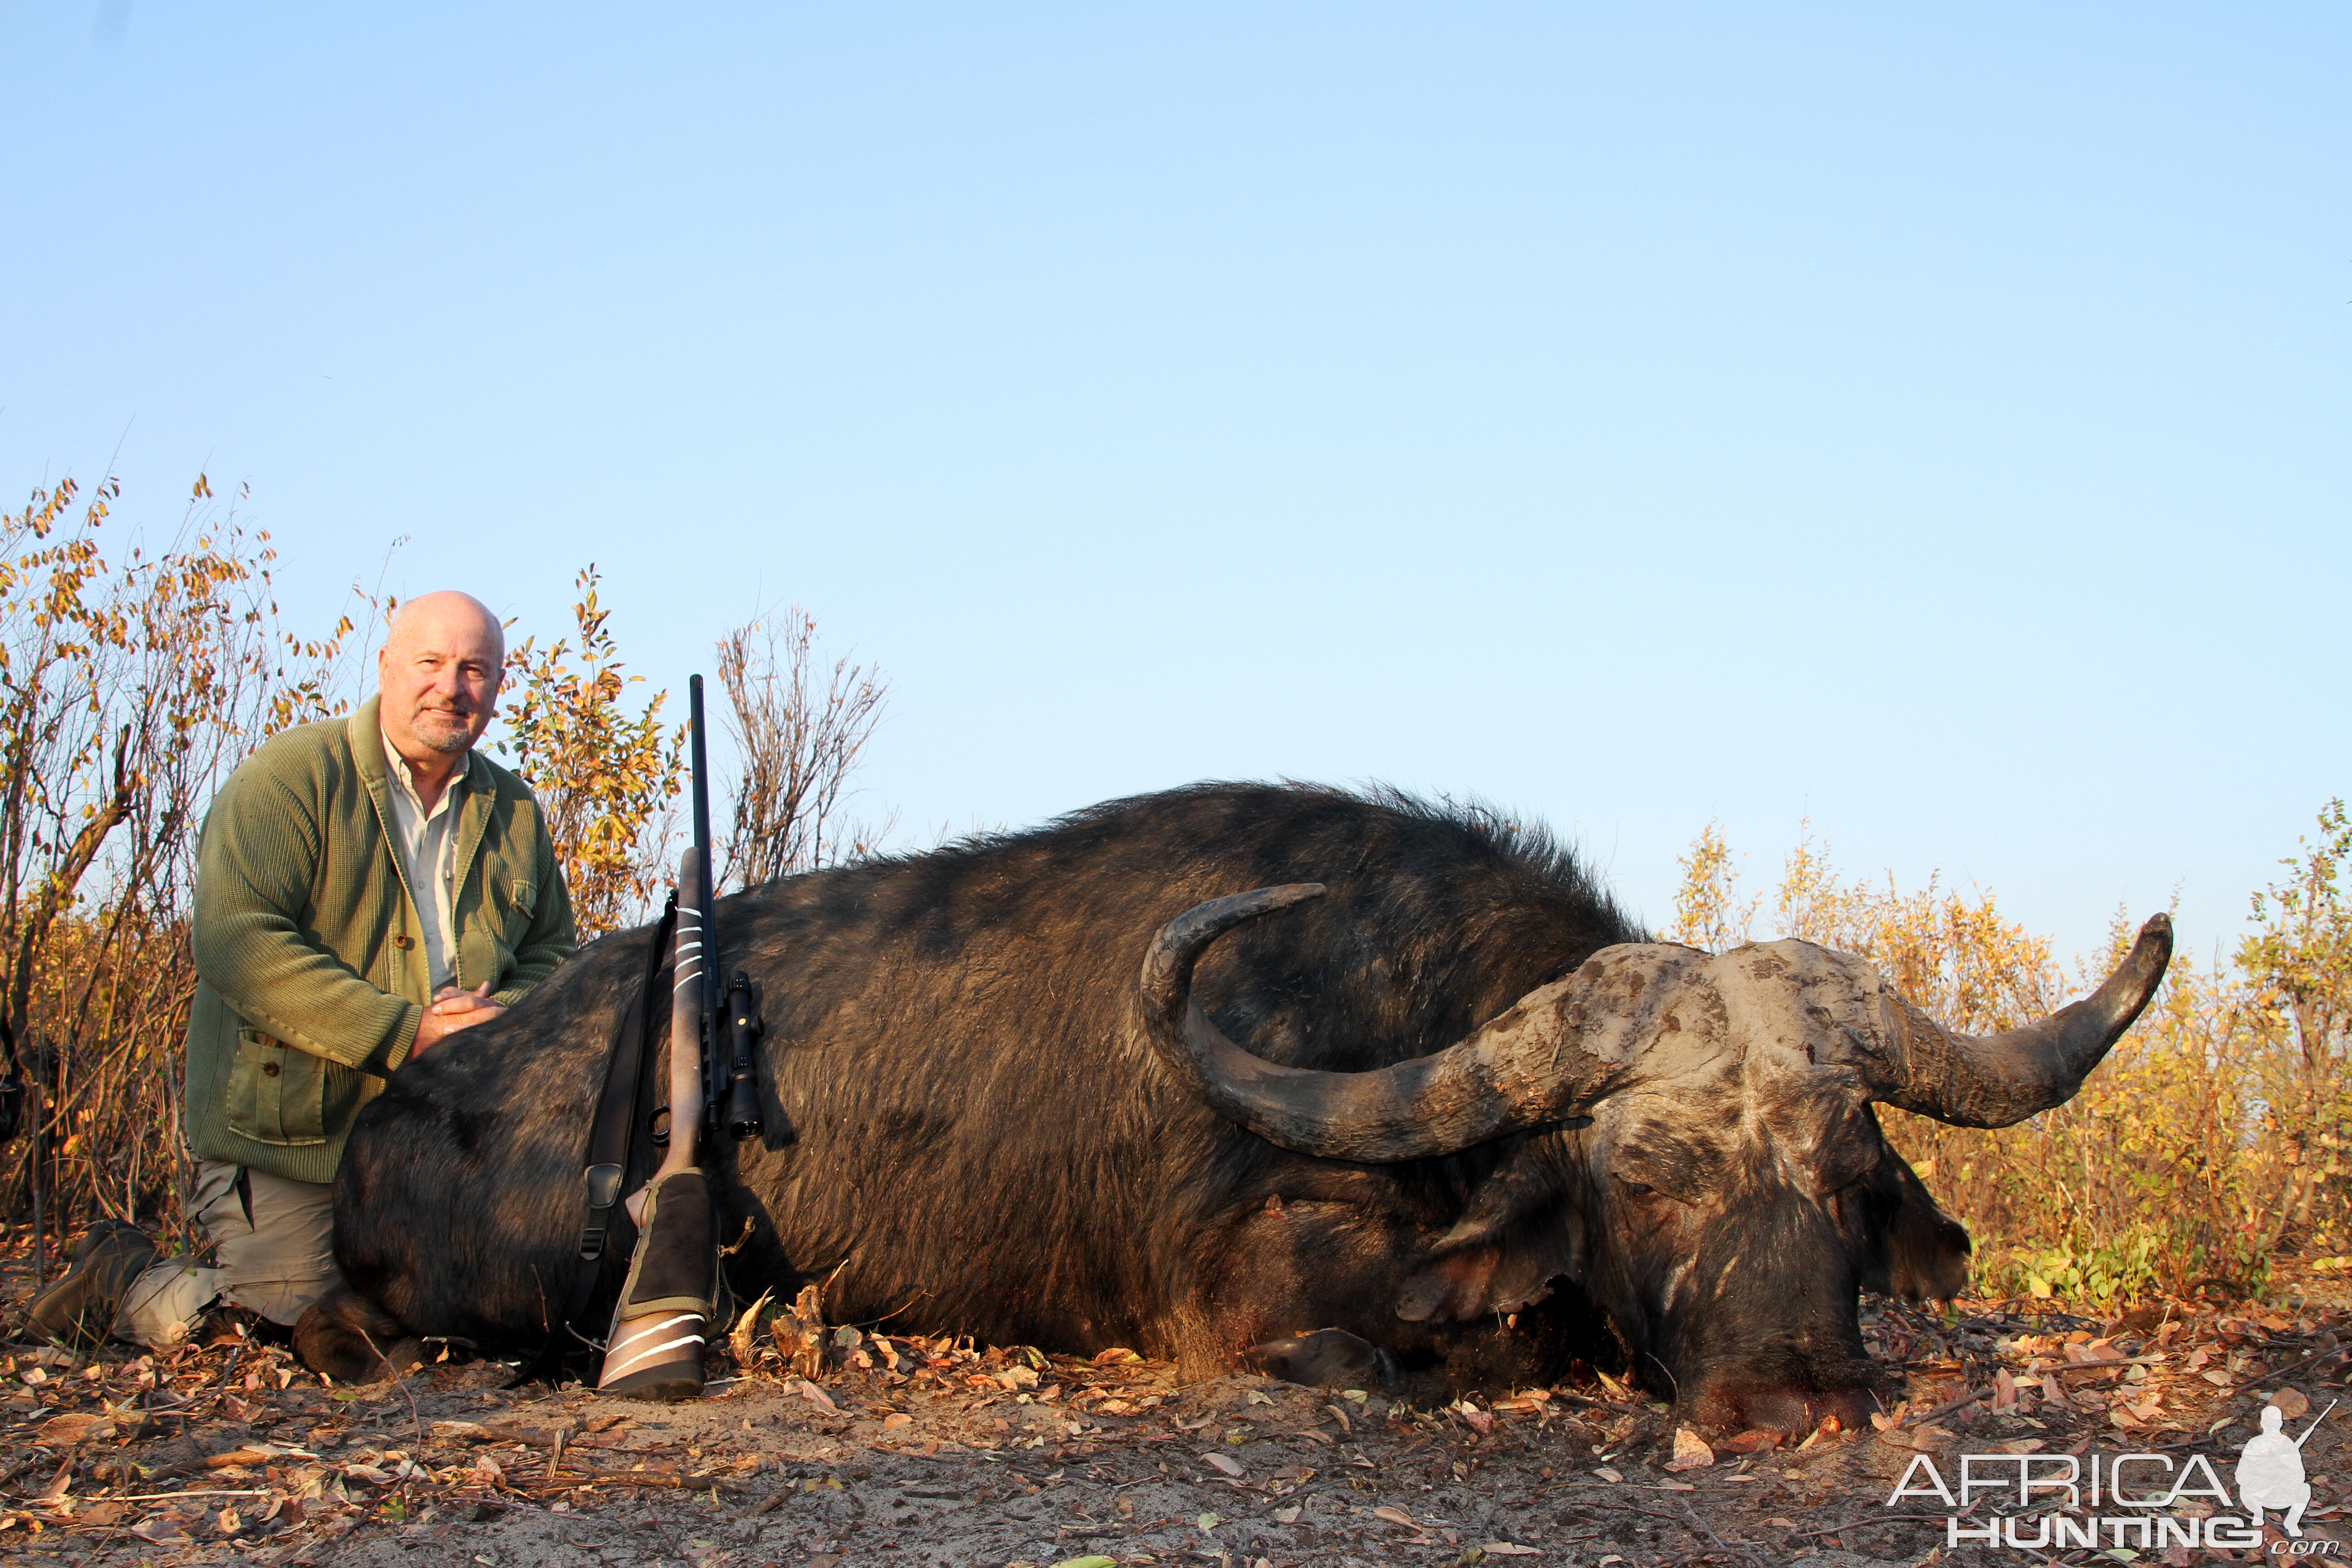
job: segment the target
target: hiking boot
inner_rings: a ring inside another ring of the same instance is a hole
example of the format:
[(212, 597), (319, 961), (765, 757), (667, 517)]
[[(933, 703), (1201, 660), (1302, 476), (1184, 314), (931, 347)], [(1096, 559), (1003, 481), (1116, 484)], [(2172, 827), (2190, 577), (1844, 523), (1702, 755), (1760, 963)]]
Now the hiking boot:
[(60, 1345), (85, 1351), (96, 1349), (109, 1338), (122, 1300), (131, 1284), (156, 1258), (156, 1245), (133, 1226), (109, 1217), (93, 1225), (75, 1249), (67, 1272), (36, 1297), (26, 1313), (33, 1331)]

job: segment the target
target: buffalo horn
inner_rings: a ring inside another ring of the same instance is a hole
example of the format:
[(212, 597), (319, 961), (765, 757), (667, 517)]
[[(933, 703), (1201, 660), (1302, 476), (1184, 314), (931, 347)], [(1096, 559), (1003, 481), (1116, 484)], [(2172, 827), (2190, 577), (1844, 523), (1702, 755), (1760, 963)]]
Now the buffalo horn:
[(1958, 1126), (2003, 1128), (2068, 1100), (2154, 995), (2167, 970), (2174, 942), (2169, 916), (2160, 913), (2145, 922), (2130, 952), (2096, 992), (2042, 1020), (1997, 1035), (1977, 1038), (1947, 1031), (1916, 1008), (1886, 993), (1888, 1049), (1863, 1067), (1871, 1099)]
[(1218, 1030), (1191, 994), (1197, 961), (1221, 934), (1242, 922), (1322, 896), (1322, 884), (1294, 884), (1257, 889), (1202, 903), (1169, 922), (1154, 936), (1139, 980), (1150, 1037), (1160, 1056), (1213, 1110), (1274, 1143), (1300, 1153), (1370, 1164), (1445, 1155), (1528, 1126), (1570, 1120), (1623, 1077), (1623, 1068), (1591, 1057), (1563, 1037), (1563, 1018), (1575, 981), (1562, 981), (1534, 993), (1467, 1038), (1435, 1053), (1360, 1073), (1282, 1067), (1241, 1049)]

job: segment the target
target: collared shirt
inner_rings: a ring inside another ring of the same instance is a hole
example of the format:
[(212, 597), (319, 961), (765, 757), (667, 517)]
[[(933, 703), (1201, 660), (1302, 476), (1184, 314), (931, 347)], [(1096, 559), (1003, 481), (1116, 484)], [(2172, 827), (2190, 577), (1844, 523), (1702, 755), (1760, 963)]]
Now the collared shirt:
[(417, 903), (426, 955), (430, 987), (435, 992), (452, 982), (452, 965), (456, 952), (453, 824), (458, 816), (457, 802), (472, 773), (475, 760), (469, 748), (429, 812), (415, 789), (412, 770), (386, 736), (383, 742), (394, 789), (390, 792), (402, 864), (410, 892)]

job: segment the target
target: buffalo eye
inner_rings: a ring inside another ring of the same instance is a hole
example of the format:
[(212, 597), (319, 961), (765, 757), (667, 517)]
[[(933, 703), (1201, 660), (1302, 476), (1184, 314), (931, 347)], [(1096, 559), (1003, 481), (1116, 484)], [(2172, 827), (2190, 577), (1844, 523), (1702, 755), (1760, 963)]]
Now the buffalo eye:
[(1654, 1188), (1648, 1184), (1621, 1176), (1619, 1180), (1627, 1193), (1633, 1195), (1646, 1195), (1654, 1193)]

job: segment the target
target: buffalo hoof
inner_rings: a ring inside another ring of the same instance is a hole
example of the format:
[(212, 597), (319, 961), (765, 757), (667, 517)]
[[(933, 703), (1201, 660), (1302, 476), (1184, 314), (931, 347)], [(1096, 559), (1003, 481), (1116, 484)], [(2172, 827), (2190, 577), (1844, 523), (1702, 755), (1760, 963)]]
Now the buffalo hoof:
[(1282, 1381), (1315, 1387), (1369, 1387), (1375, 1384), (1384, 1389), (1395, 1390), (1402, 1375), (1395, 1357), (1388, 1351), (1346, 1331), (1328, 1329), (1254, 1345), (1242, 1353), (1244, 1363)]
[(394, 1318), (355, 1293), (341, 1289), (308, 1308), (293, 1328), (293, 1343), (298, 1357), (312, 1371), (341, 1382), (357, 1384), (376, 1383), (403, 1374), (425, 1360), (422, 1345)]

